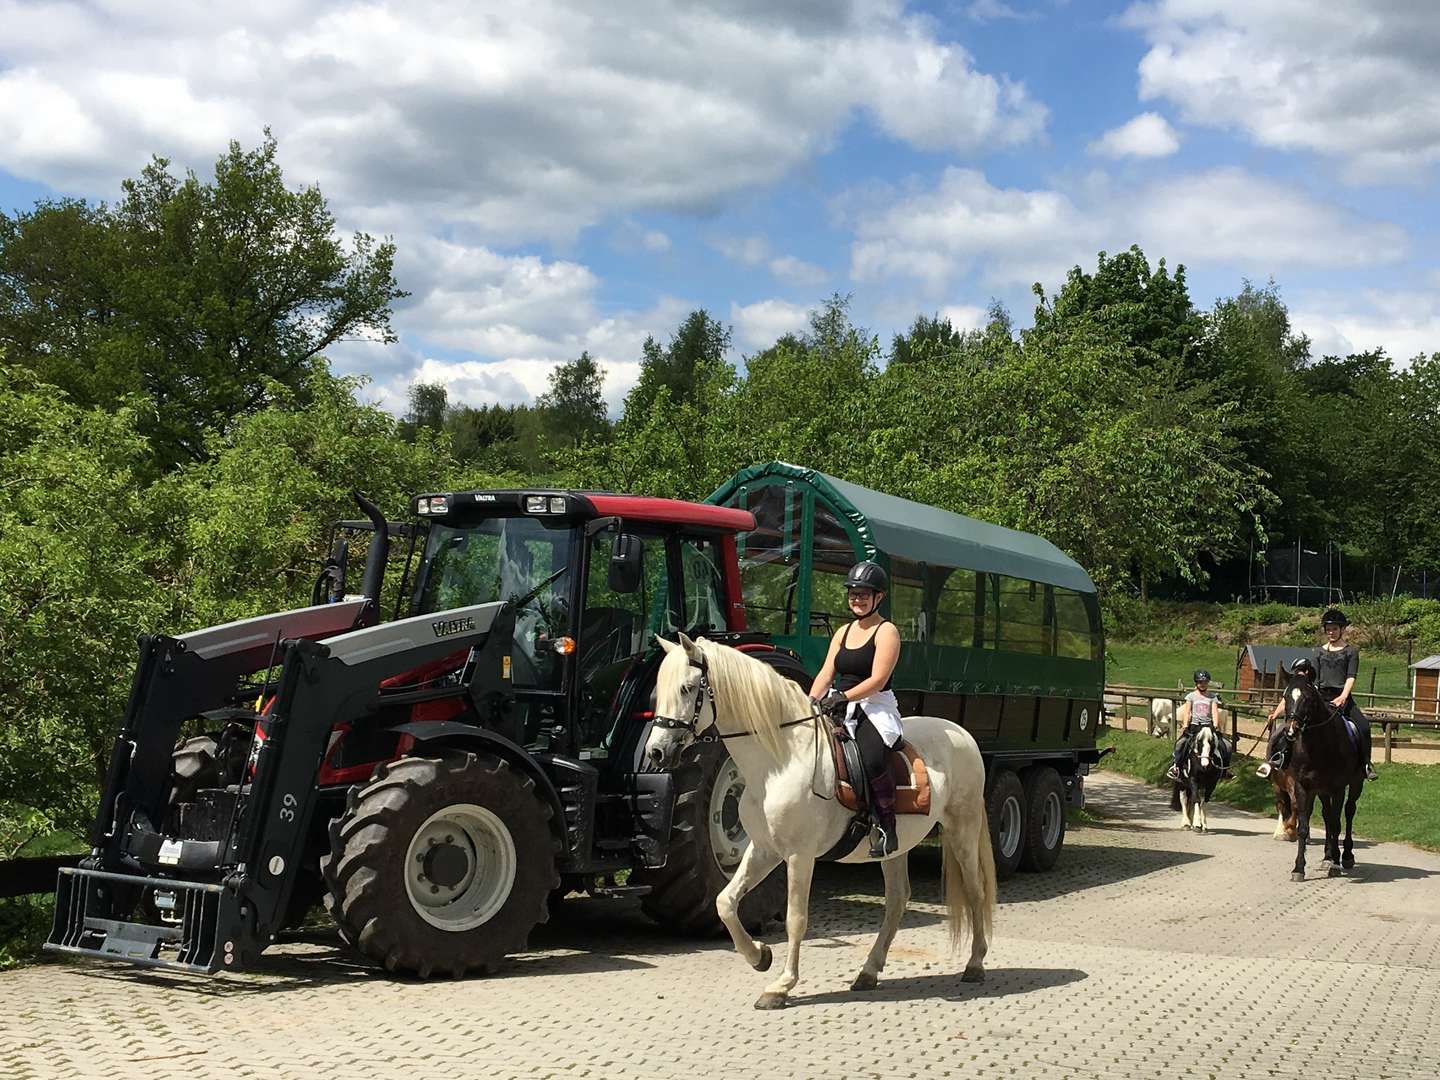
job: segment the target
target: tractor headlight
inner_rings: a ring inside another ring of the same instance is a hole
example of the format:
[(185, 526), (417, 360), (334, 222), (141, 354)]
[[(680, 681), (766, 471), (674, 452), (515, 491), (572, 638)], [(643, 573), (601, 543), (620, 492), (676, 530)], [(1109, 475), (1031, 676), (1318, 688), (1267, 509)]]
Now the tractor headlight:
[(528, 513), (546, 513), (546, 498), (541, 495), (527, 495), (525, 499), (525, 508)]

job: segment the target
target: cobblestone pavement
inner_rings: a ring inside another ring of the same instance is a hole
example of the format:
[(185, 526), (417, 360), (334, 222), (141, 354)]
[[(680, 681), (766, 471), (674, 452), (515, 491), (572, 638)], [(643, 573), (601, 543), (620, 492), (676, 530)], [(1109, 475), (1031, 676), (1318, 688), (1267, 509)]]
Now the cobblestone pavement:
[(1091, 779), (1089, 795), (1103, 823), (1071, 829), (1059, 866), (1048, 874), (1022, 874), (1003, 885), (985, 984), (962, 984), (945, 950), (934, 852), (914, 855), (915, 898), (876, 993), (848, 992), (879, 919), (880, 874), (872, 868), (828, 867), (820, 872), (799, 985), (788, 1010), (760, 1013), (750, 1006), (770, 976), (751, 972), (725, 944), (679, 942), (653, 927), (630, 905), (579, 902), (571, 915), (542, 930), (502, 977), (423, 984), (382, 977), (351, 964), (326, 935), (276, 949), (256, 973), (201, 979), (99, 964), (48, 964), (0, 975), (0, 1076), (10, 1080), (75, 1076), (303, 1078), (562, 1077), (649, 1078), (748, 1077), (1206, 1077), (1435, 1078), (1440, 1067), (1440, 857), (1400, 845), (1364, 844), (1353, 876), (1329, 880), (1315, 872), (1303, 885), (1288, 881), (1293, 849), (1269, 839), (1270, 822), (1220, 806), (1209, 836), (1181, 832), (1156, 791), (1106, 774)]

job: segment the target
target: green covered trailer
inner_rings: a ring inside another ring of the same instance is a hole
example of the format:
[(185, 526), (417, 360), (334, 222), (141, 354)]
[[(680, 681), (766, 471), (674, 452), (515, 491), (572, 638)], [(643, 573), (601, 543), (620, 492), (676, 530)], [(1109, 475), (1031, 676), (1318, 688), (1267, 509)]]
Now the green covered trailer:
[(1083, 777), (1101, 755), (1094, 744), (1104, 686), (1104, 638), (1095, 586), (1084, 569), (1052, 544), (1035, 536), (872, 490), (801, 466), (774, 461), (742, 470), (710, 496), (709, 502), (749, 510), (757, 525), (737, 540), (747, 627), (766, 632), (776, 646), (792, 649), (812, 673), (822, 665), (832, 632), (848, 619), (844, 583), (847, 570), (859, 559), (872, 558), (886, 568), (892, 582), (883, 610), (899, 629), (903, 645), (893, 684), (903, 713), (945, 716), (974, 735), (986, 760), (991, 824), (1000, 872), (1052, 866), (1064, 838), (1064, 803), (1083, 806)]

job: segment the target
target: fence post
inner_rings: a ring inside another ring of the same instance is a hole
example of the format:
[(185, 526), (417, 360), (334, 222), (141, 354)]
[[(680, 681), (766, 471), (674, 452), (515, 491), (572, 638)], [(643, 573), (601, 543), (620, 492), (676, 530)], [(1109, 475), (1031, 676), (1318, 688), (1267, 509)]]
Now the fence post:
[(1122, 730), (1128, 731), (1128, 721), (1129, 717), (1128, 708), (1128, 694), (1122, 692), (1122, 707), (1121, 711), (1122, 725)]
[(1395, 726), (1392, 722), (1385, 722), (1385, 755), (1384, 760), (1387, 765), (1392, 763), (1393, 730)]
[(1171, 702), (1172, 707), (1170, 716), (1169, 727), (1170, 738), (1173, 744), (1178, 738), (1178, 717), (1179, 703), (1172, 699)]

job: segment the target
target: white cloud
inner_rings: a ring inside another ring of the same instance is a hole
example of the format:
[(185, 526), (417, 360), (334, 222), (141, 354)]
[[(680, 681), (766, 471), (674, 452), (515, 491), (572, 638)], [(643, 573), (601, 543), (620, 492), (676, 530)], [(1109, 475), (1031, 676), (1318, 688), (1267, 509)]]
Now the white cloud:
[(1440, 24), (1434, 4), (1409, 0), (1369, 0), (1364, 4), (1328, 4), (1302, 0), (1158, 0), (1133, 6), (1125, 20), (1143, 33), (1151, 46), (1139, 65), (1141, 98), (1173, 102), (1188, 122), (1241, 130), (1258, 144), (1286, 150), (1308, 149), (1343, 161), (1352, 179), (1407, 178), (1440, 159)]
[(1146, 111), (1124, 124), (1108, 131), (1088, 147), (1090, 153), (1111, 158), (1136, 157), (1146, 158), (1167, 156), (1176, 152), (1180, 145), (1178, 137), (1165, 119), (1156, 113)]
[(1032, 21), (1038, 17), (1035, 11), (1020, 11), (1004, 0), (974, 0), (965, 8), (965, 14), (970, 20), (981, 23), (1000, 20)]
[(1358, 293), (1319, 294), (1306, 296), (1290, 313), (1292, 327), (1310, 337), (1312, 356), (1343, 355), (1383, 348), (1392, 359), (1405, 362), (1419, 356), (1440, 353), (1440, 298), (1432, 292), (1365, 290)]
[(799, 333), (809, 327), (809, 309), (805, 306), (777, 299), (767, 299), (743, 306), (732, 303), (730, 317), (738, 344), (753, 351), (766, 348), (786, 333)]
[(822, 284), (829, 279), (829, 272), (822, 267), (790, 255), (773, 256), (768, 239), (762, 236), (721, 238), (712, 245), (729, 258), (746, 266), (755, 267), (763, 266), (778, 280), (785, 284), (797, 287), (808, 287)]
[(1069, 266), (1092, 261), (1096, 252), (1122, 250), (1137, 242), (1153, 258), (1166, 257), (1169, 262), (1237, 268), (1263, 278), (1290, 268), (1351, 268), (1394, 262), (1406, 255), (1407, 237), (1398, 226), (1368, 220), (1284, 183), (1228, 167), (1121, 188), (1101, 174), (1080, 185), (1074, 198), (1060, 191), (994, 187), (975, 170), (948, 168), (933, 189), (916, 192), (866, 212), (855, 210), (852, 274), (859, 281), (918, 278), (936, 295), (955, 279), (975, 269), (989, 285), (999, 286), (1058, 281)]
[(599, 6), (579, 0), (535, 0), (520, 7), (502, 0), (308, 3), (264, 0), (223, 11), (203, 4), (178, 13), (156, 3), (42, 8), (14, 0), (0, 0), (0, 169), (69, 189), (108, 194), (153, 151), (202, 168), (234, 137), (253, 142), (264, 122), (274, 126), (290, 174), (316, 180), (341, 209), (356, 213), (404, 204), (418, 217), (470, 224), (489, 242), (567, 237), (610, 214), (637, 209), (708, 211), (740, 192), (771, 184), (827, 147), (859, 113), (870, 114), (888, 136), (923, 147), (961, 153), (1024, 142), (1041, 134), (1046, 113), (1018, 83), (976, 70), (968, 52), (937, 37), (937, 24), (892, 0), (777, 4), (732, 0), (658, 0)]

